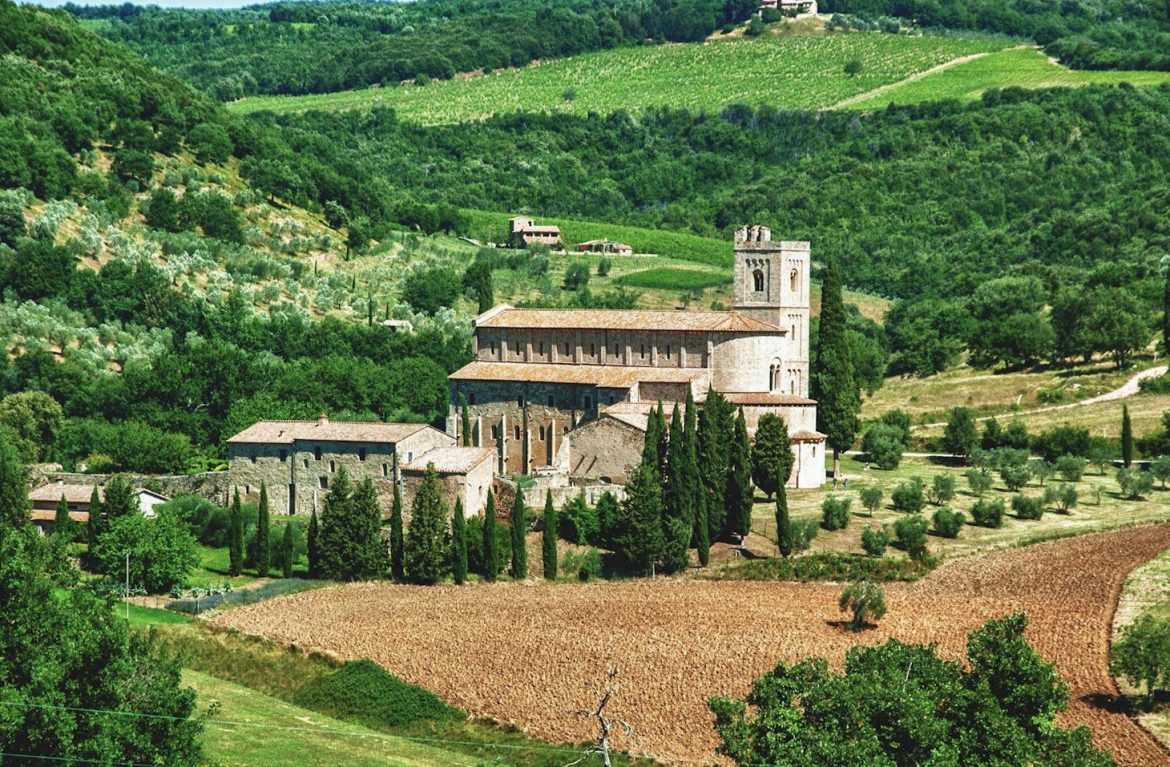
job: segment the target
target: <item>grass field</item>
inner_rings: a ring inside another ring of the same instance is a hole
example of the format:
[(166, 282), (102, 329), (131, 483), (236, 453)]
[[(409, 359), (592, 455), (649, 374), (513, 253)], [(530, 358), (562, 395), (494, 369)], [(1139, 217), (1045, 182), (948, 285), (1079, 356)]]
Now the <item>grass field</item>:
[(726, 285), (730, 275), (724, 272), (712, 272), (670, 267), (661, 267), (632, 272), (616, 280), (617, 284), (638, 288), (653, 288), (678, 291), (697, 290)]
[[(1169, 549), (1132, 572), (1126, 582), (1119, 602), (1113, 625), (1115, 640), (1120, 631), (1128, 626), (1142, 614), (1148, 612), (1162, 619), (1170, 618), (1170, 549)], [(1164, 692), (1157, 695), (1152, 711), (1147, 712), (1141, 711), (1145, 691), (1137, 689), (1119, 679), (1119, 685), (1125, 694), (1135, 696), (1130, 701), (1137, 711), (1140, 723), (1164, 744), (1170, 747), (1170, 700)]]
[(474, 757), (374, 731), (370, 729), (336, 720), (266, 695), (253, 689), (196, 671), (185, 670), (182, 682), (196, 691), (199, 708), (204, 709), (214, 702), (218, 704), (217, 712), (205, 723), (203, 741), (207, 758), (223, 767), (281, 767), (294, 764), (310, 767), (371, 767), (386, 765), (397, 767), (445, 767), (449, 765), (473, 765), (479, 762)]
[(946, 99), (974, 100), (989, 88), (1020, 87), (1024, 88), (1073, 87), (1094, 84), (1114, 85), (1125, 82), (1135, 86), (1149, 86), (1170, 84), (1170, 73), (1151, 71), (1099, 71), (1071, 70), (1053, 62), (1041, 51), (1031, 48), (1016, 48), (997, 52), (929, 74), (921, 78), (905, 82), (848, 105), (851, 109), (878, 109), (892, 103), (901, 105)]
[[(1000, 50), (1009, 43), (946, 37), (917, 37), (867, 33), (836, 33), (825, 35), (766, 36), (695, 44), (678, 44), (615, 49), (544, 62), (482, 76), (434, 82), (422, 87), (413, 84), (297, 97), (252, 97), (228, 105), (235, 112), (369, 109), (374, 106), (395, 108), (403, 118), (427, 124), (446, 124), (517, 111), (562, 111), (580, 115), (665, 106), (712, 111), (736, 103), (806, 109), (826, 108), (844, 100), (961, 57)], [(861, 60), (863, 71), (854, 77), (843, 73), (846, 61)]]

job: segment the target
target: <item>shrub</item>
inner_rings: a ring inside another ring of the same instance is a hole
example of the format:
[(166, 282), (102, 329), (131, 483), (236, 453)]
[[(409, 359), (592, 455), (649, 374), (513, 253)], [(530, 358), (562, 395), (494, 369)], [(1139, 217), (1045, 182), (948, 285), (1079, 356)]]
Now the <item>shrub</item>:
[(1062, 425), (1044, 432), (1034, 437), (1032, 441), (1032, 450), (1047, 461), (1055, 461), (1062, 456), (1069, 455), (1081, 457), (1089, 457), (1092, 445), (1092, 440), (1088, 429), (1066, 425)]
[(1077, 482), (1082, 479), (1086, 465), (1086, 459), (1078, 456), (1068, 455), (1063, 455), (1055, 462), (1055, 471), (1067, 482)]
[(879, 422), (870, 425), (863, 434), (861, 445), (861, 449), (867, 461), (874, 463), (879, 469), (890, 470), (897, 468), (900, 462), (904, 448), (903, 433), (895, 426)]
[(997, 528), (1002, 526), (1005, 513), (1005, 505), (1003, 499), (986, 500), (981, 499), (970, 509), (973, 523), (982, 527)]
[(1030, 497), (1022, 494), (1018, 494), (1012, 497), (1012, 509), (1018, 518), (1026, 520), (1038, 520), (1042, 518), (1044, 512), (1044, 508), (1040, 498)]
[(901, 483), (895, 488), (891, 495), (891, 502), (895, 510), (907, 513), (917, 513), (921, 511), (925, 504), (923, 480), (916, 478), (909, 481)]
[(881, 527), (867, 526), (862, 530), (861, 537), (861, 544), (863, 549), (868, 556), (877, 557), (883, 556), (889, 544), (889, 534), (885, 528)]
[(595, 548), (591, 548), (582, 555), (581, 559), (576, 571), (578, 581), (587, 582), (602, 576), (602, 563), (600, 551)]
[(938, 561), (928, 557), (915, 561), (904, 557), (872, 557), (854, 553), (832, 552), (815, 552), (800, 557), (756, 559), (725, 566), (701, 576), (715, 580), (830, 582), (847, 582), (860, 579), (879, 581), (915, 581), (935, 567)]
[(324, 582), (295, 578), (289, 578), (270, 581), (258, 587), (232, 591), (229, 584), (224, 584), (225, 588), (214, 588), (209, 584), (204, 588), (193, 589), (193, 594), (166, 603), (165, 609), (191, 615), (196, 615), (224, 605), (234, 606), (258, 603), (279, 596), (300, 592), (319, 587)]
[(597, 511), (588, 505), (583, 494), (579, 494), (567, 502), (562, 508), (558, 516), (559, 536), (566, 541), (579, 545), (597, 544), (601, 530)]
[(1009, 465), (1002, 468), (1000, 471), (1001, 478), (1009, 491), (1017, 492), (1026, 486), (1031, 476), (1031, 471), (1028, 466)]
[(1045, 485), (1046, 481), (1055, 471), (1055, 465), (1049, 461), (1041, 459), (1041, 460), (1029, 462), (1029, 470), (1031, 475), (1037, 479), (1038, 483), (1042, 488)]
[(927, 536), (928, 522), (920, 516), (910, 515), (897, 520), (894, 524), (894, 528), (897, 545), (907, 553), (911, 558), (916, 560), (924, 558), (927, 554)]
[(823, 501), (822, 508), (822, 520), (821, 525), (825, 530), (832, 531), (847, 528), (850, 517), (851, 498), (830, 496)]
[(371, 727), (402, 726), (421, 721), (452, 721), (464, 719), (463, 712), (447, 705), (432, 693), (420, 687), (402, 681), (371, 661), (363, 659), (349, 662), (319, 682), (297, 693), (292, 701), (296, 704), (333, 717), (357, 722)]
[(1045, 505), (1055, 506), (1058, 511), (1062, 513), (1068, 513), (1077, 505), (1078, 499), (1078, 491), (1074, 485), (1067, 483), (1062, 483), (1055, 487), (1048, 487), (1045, 491)]
[(859, 494), (862, 505), (868, 512), (871, 517), (881, 506), (883, 498), (883, 490), (878, 486), (869, 486), (861, 489)]
[(1151, 473), (1134, 469), (1122, 468), (1117, 471), (1116, 477), (1122, 496), (1128, 499), (1139, 499), (1153, 490), (1153, 477)]
[(954, 476), (949, 474), (937, 474), (932, 479), (931, 486), (928, 492), (928, 497), (933, 505), (939, 506), (950, 501), (954, 498), (956, 482)]
[(966, 522), (965, 516), (960, 512), (956, 512), (945, 506), (943, 506), (934, 513), (932, 519), (935, 532), (940, 536), (946, 538), (956, 538), (962, 527)]
[(886, 608), (884, 600), (884, 592), (881, 586), (869, 580), (850, 583), (844, 590), (839, 600), (839, 609), (843, 612), (851, 613), (850, 629), (856, 631), (860, 630), (864, 625), (872, 620), (880, 620), (886, 613)]
[(969, 488), (975, 496), (981, 497), (992, 488), (993, 482), (993, 478), (990, 472), (985, 468), (972, 468), (965, 473)]
[(794, 520), (789, 522), (790, 539), (792, 543), (792, 547), (793, 553), (802, 552), (808, 549), (818, 532), (819, 526), (815, 520)]

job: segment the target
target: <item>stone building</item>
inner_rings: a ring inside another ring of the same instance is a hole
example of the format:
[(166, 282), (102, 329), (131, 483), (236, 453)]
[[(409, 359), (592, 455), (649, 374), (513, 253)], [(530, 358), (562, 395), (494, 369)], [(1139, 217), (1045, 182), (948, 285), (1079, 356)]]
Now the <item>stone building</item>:
[[(433, 457), (449, 468), (460, 462), (470, 465), (473, 483), (480, 482), (476, 464), (467, 457), (482, 456), (482, 449), (456, 447), (454, 438), (428, 425), (372, 422), (333, 422), (323, 416), (315, 421), (261, 421), (228, 439), (229, 482), (247, 500), (258, 500), (261, 482), (266, 483), (272, 512), (284, 514), (307, 514), (320, 508), (333, 478), (343, 466), (354, 483), (370, 477), (377, 489), (384, 513), (388, 513), (395, 482), (404, 479), (404, 467), (422, 464)], [(474, 496), (465, 497), (466, 514), (477, 514), (482, 507), (467, 503)], [(468, 483), (465, 476), (452, 482)]]
[(444, 447), (435, 449), (401, 467), (403, 482), (403, 503), (407, 514), (412, 506), (415, 494), (428, 466), (433, 466), (443, 488), (444, 497), (453, 508), (455, 499), (461, 499), (466, 516), (476, 515), (486, 507), (487, 494), (492, 488), (495, 475), (494, 453), (489, 448), (473, 447)]
[(558, 226), (552, 225), (538, 225), (531, 217), (523, 216), (518, 216), (509, 220), (509, 244), (514, 247), (526, 247), (533, 244), (542, 244), (551, 247), (559, 246), (562, 242), (561, 233)]
[(700, 403), (712, 388), (743, 408), (751, 431), (764, 411), (778, 413), (788, 425), (798, 463), (790, 482), (799, 487), (817, 486), (824, 481), (823, 436), (815, 431), (816, 403), (808, 397), (810, 267), (808, 242), (774, 242), (767, 227), (752, 226), (736, 231), (733, 310), (725, 312), (550, 310), (497, 306), (474, 319), (473, 361), (450, 376), (450, 412), (447, 433), (461, 438), (460, 401), (467, 401), (473, 443), (493, 449), (499, 474), (531, 474), (549, 470), (567, 472), (578, 482), (600, 481), (623, 482), (639, 454), (647, 410), (661, 400), (668, 406), (685, 400), (688, 391)]

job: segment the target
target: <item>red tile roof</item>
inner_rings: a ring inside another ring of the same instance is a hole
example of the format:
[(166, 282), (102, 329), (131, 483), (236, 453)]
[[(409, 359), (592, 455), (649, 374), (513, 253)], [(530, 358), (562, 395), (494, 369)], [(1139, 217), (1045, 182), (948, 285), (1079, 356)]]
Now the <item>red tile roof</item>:
[(780, 333), (785, 333), (783, 329), (740, 312), (628, 310), (573, 310), (551, 309), (519, 309), (504, 305), (492, 309), (476, 318), (476, 326), (488, 328), (578, 329), (597, 330), (638, 330), (672, 332)]
[(629, 388), (640, 382), (669, 383), (687, 383), (708, 377), (709, 371), (704, 368), (662, 368), (627, 366), (524, 363), (504, 363), (476, 361), (468, 364), (448, 377), (453, 380), (473, 380), (518, 381), (544, 383), (584, 384), (607, 388)]
[(332, 422), (327, 420), (307, 421), (264, 420), (256, 423), (227, 440), (228, 444), (291, 444), (296, 440), (312, 440), (346, 442), (396, 443), (424, 429), (432, 428), (424, 424), (408, 424), (373, 422)]
[(452, 446), (430, 450), (401, 468), (405, 471), (422, 473), (431, 463), (439, 474), (465, 474), (479, 466), (483, 461), (492, 459), (495, 454), (493, 450), (485, 447)]
[(795, 395), (765, 392), (730, 392), (722, 394), (729, 403), (740, 405), (777, 406), (808, 405), (816, 405), (815, 400)]

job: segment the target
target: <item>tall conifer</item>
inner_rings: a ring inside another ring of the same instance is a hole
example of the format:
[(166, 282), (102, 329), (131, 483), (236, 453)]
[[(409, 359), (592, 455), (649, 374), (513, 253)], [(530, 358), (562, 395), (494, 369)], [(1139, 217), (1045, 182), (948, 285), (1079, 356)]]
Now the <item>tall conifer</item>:
[(557, 533), (558, 521), (557, 514), (550, 489), (546, 493), (546, 500), (542, 520), (542, 556), (543, 574), (546, 579), (553, 580), (557, 577)]
[(232, 503), (229, 512), (229, 526), (228, 530), (229, 542), (229, 574), (234, 577), (240, 575), (242, 571), (244, 555), (243, 524), (241, 501), (238, 486), (235, 491)]
[(468, 556), (466, 532), (466, 522), (462, 498), (457, 498), (453, 512), (452, 527), (452, 536), (453, 560), (452, 567), (455, 585), (461, 585), (466, 581), (468, 572)]
[(461, 418), (462, 442), (462, 446), (472, 446), (472, 441), (471, 421), (468, 402), (464, 393), (460, 392), (458, 396)]
[(663, 569), (668, 572), (676, 572), (685, 569), (689, 562), (689, 546), (693, 531), (694, 511), (692, 488), (688, 477), (687, 442), (679, 407), (675, 405), (672, 413), (667, 450), (666, 470), (663, 480), (664, 489), (662, 519), (664, 544), (663, 555)]
[(699, 465), (698, 452), (697, 414), (691, 390), (688, 387), (684, 421), (685, 456), (686, 462), (685, 471), (693, 515), (692, 534), (692, 545), (696, 548), (700, 566), (705, 567), (709, 560), (710, 535), (708, 527), (707, 495)]
[(400, 485), (396, 478), (394, 483), (392, 501), (390, 528), (391, 573), (395, 580), (401, 581), (405, 578), (404, 555), (403, 508)]
[(417, 489), (412, 506), (412, 517), (406, 540), (405, 555), (406, 570), (411, 581), (422, 584), (433, 584), (442, 578), (444, 569), (443, 538), (445, 533), (447, 512), (437, 474), (433, 466), (429, 464)]
[(94, 485), (90, 499), (90, 508), (87, 523), (87, 538), (90, 548), (94, 546), (99, 538), (108, 528), (102, 504), (100, 491), (98, 486)]
[(255, 542), (254, 561), (258, 577), (267, 577), (271, 566), (270, 525), (269, 502), (266, 483), (262, 482), (260, 489), (260, 494)]
[(487, 499), (483, 530), (483, 548), (484, 576), (485, 580), (491, 582), (496, 580), (499, 568), (499, 562), (496, 550), (496, 517), (494, 495), (489, 489)]
[(781, 482), (776, 493), (776, 510), (777, 542), (779, 551), (782, 556), (787, 557), (793, 553), (793, 544), (785, 484)]
[(618, 506), (609, 525), (611, 544), (618, 555), (626, 559), (638, 574), (651, 574), (655, 564), (663, 555), (662, 493), (659, 477), (649, 463), (641, 463), (625, 485), (626, 497)]
[(512, 553), (511, 576), (515, 579), (525, 579), (527, 575), (527, 553), (526, 544), (527, 522), (527, 513), (522, 492), (518, 487), (511, 513), (511, 533)]
[(1123, 405), (1121, 432), (1121, 448), (1123, 464), (1125, 468), (1130, 468), (1134, 457), (1134, 441), (1131, 421), (1127, 405)]
[(74, 536), (74, 521), (69, 513), (67, 498), (63, 494), (56, 505), (52, 534), (64, 537), (68, 541), (72, 540)]
[(835, 266), (830, 266), (826, 271), (822, 287), (821, 309), (816, 347), (817, 366), (811, 375), (812, 397), (818, 401), (817, 416), (818, 429), (827, 435), (827, 443), (833, 452), (833, 477), (840, 477), (840, 454), (851, 447), (860, 428), (859, 414), (861, 405), (859, 388), (854, 374), (852, 356), (847, 329), (847, 317), (841, 293), (842, 289), (840, 274)]
[(733, 425), (729, 403), (717, 392), (712, 390), (708, 394), (699, 415), (698, 430), (698, 450), (699, 470), (706, 500), (706, 507), (709, 541), (716, 541), (723, 533), (727, 517), (727, 505), (726, 492), (730, 468), (730, 454)]
[(311, 577), (319, 577), (320, 569), (319, 544), (319, 524), (316, 509), (312, 509), (311, 515), (307, 533), (307, 555), (309, 567), (309, 573)]
[(727, 476), (726, 497), (727, 511), (726, 532), (743, 537), (750, 531), (752, 510), (754, 499), (754, 489), (752, 481), (752, 471), (751, 448), (743, 409), (739, 408), (733, 424), (733, 430), (729, 453), (729, 468)]
[(284, 578), (292, 578), (295, 558), (293, 520), (289, 519), (286, 523), (284, 528), (279, 556), (279, 565)]

